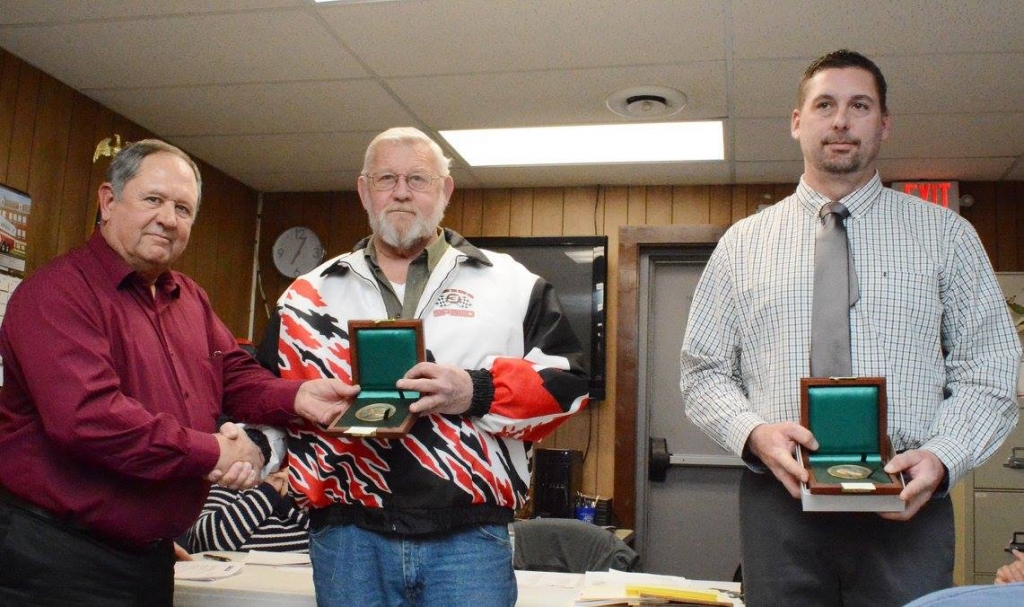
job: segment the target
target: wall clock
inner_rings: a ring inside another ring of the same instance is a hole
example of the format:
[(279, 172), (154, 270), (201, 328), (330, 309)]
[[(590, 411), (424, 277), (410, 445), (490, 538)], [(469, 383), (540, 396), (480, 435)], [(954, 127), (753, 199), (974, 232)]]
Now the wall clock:
[(274, 264), (276, 268), (282, 275), (292, 278), (297, 277), (310, 271), (320, 264), (324, 256), (324, 251), (321, 240), (310, 228), (296, 226), (287, 229), (278, 236), (273, 245), (272, 254)]

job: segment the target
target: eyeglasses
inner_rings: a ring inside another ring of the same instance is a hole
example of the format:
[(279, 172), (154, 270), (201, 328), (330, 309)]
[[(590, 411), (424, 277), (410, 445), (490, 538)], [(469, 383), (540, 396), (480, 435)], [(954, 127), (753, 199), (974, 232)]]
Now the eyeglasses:
[(443, 179), (443, 176), (437, 176), (424, 173), (411, 173), (406, 175), (390, 173), (381, 173), (377, 174), (366, 175), (375, 189), (385, 191), (389, 191), (396, 188), (401, 178), (405, 179), (407, 187), (412, 190), (421, 192), (429, 190), (435, 180)]

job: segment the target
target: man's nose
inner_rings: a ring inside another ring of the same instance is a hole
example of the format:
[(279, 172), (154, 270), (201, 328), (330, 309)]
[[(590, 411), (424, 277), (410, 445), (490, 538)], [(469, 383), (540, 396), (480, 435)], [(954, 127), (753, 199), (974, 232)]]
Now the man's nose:
[(157, 217), (158, 222), (163, 226), (172, 227), (176, 225), (178, 218), (174, 202), (168, 202), (160, 206), (158, 210)]
[(396, 198), (403, 199), (407, 199), (411, 197), (411, 190), (408, 186), (407, 176), (401, 175), (397, 175), (397, 182), (391, 194)]
[(842, 107), (837, 109), (833, 122), (833, 128), (839, 130), (847, 130), (849, 125), (848, 117), (848, 113), (846, 109)]

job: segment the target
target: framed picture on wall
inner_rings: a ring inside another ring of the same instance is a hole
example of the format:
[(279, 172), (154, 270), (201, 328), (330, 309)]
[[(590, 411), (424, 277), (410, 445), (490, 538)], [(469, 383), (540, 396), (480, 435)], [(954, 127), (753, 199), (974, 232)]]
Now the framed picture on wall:
[(27, 242), (26, 233), (31, 207), (31, 200), (28, 194), (5, 185), (0, 184), (0, 271), (9, 274), (20, 277), (24, 277), (26, 262), (26, 250)]

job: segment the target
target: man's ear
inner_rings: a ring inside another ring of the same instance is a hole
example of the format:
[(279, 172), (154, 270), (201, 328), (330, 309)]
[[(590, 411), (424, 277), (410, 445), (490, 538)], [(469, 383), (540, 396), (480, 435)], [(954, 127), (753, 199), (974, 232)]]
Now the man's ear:
[(444, 177), (443, 189), (445, 197), (446, 203), (446, 207), (448, 203), (449, 203), (454, 190), (454, 179), (449, 175)]
[(791, 137), (795, 140), (799, 140), (800, 116), (800, 109), (794, 109), (791, 118)]
[(369, 188), (369, 178), (363, 175), (359, 175), (357, 182), (357, 189), (363, 208), (368, 212), (370, 212), (372, 198), (371, 198)]
[(98, 201), (98, 206), (100, 213), (101, 221), (106, 222), (110, 217), (112, 205), (115, 203), (115, 197), (112, 185), (108, 182), (104, 182), (99, 188), (97, 193)]

